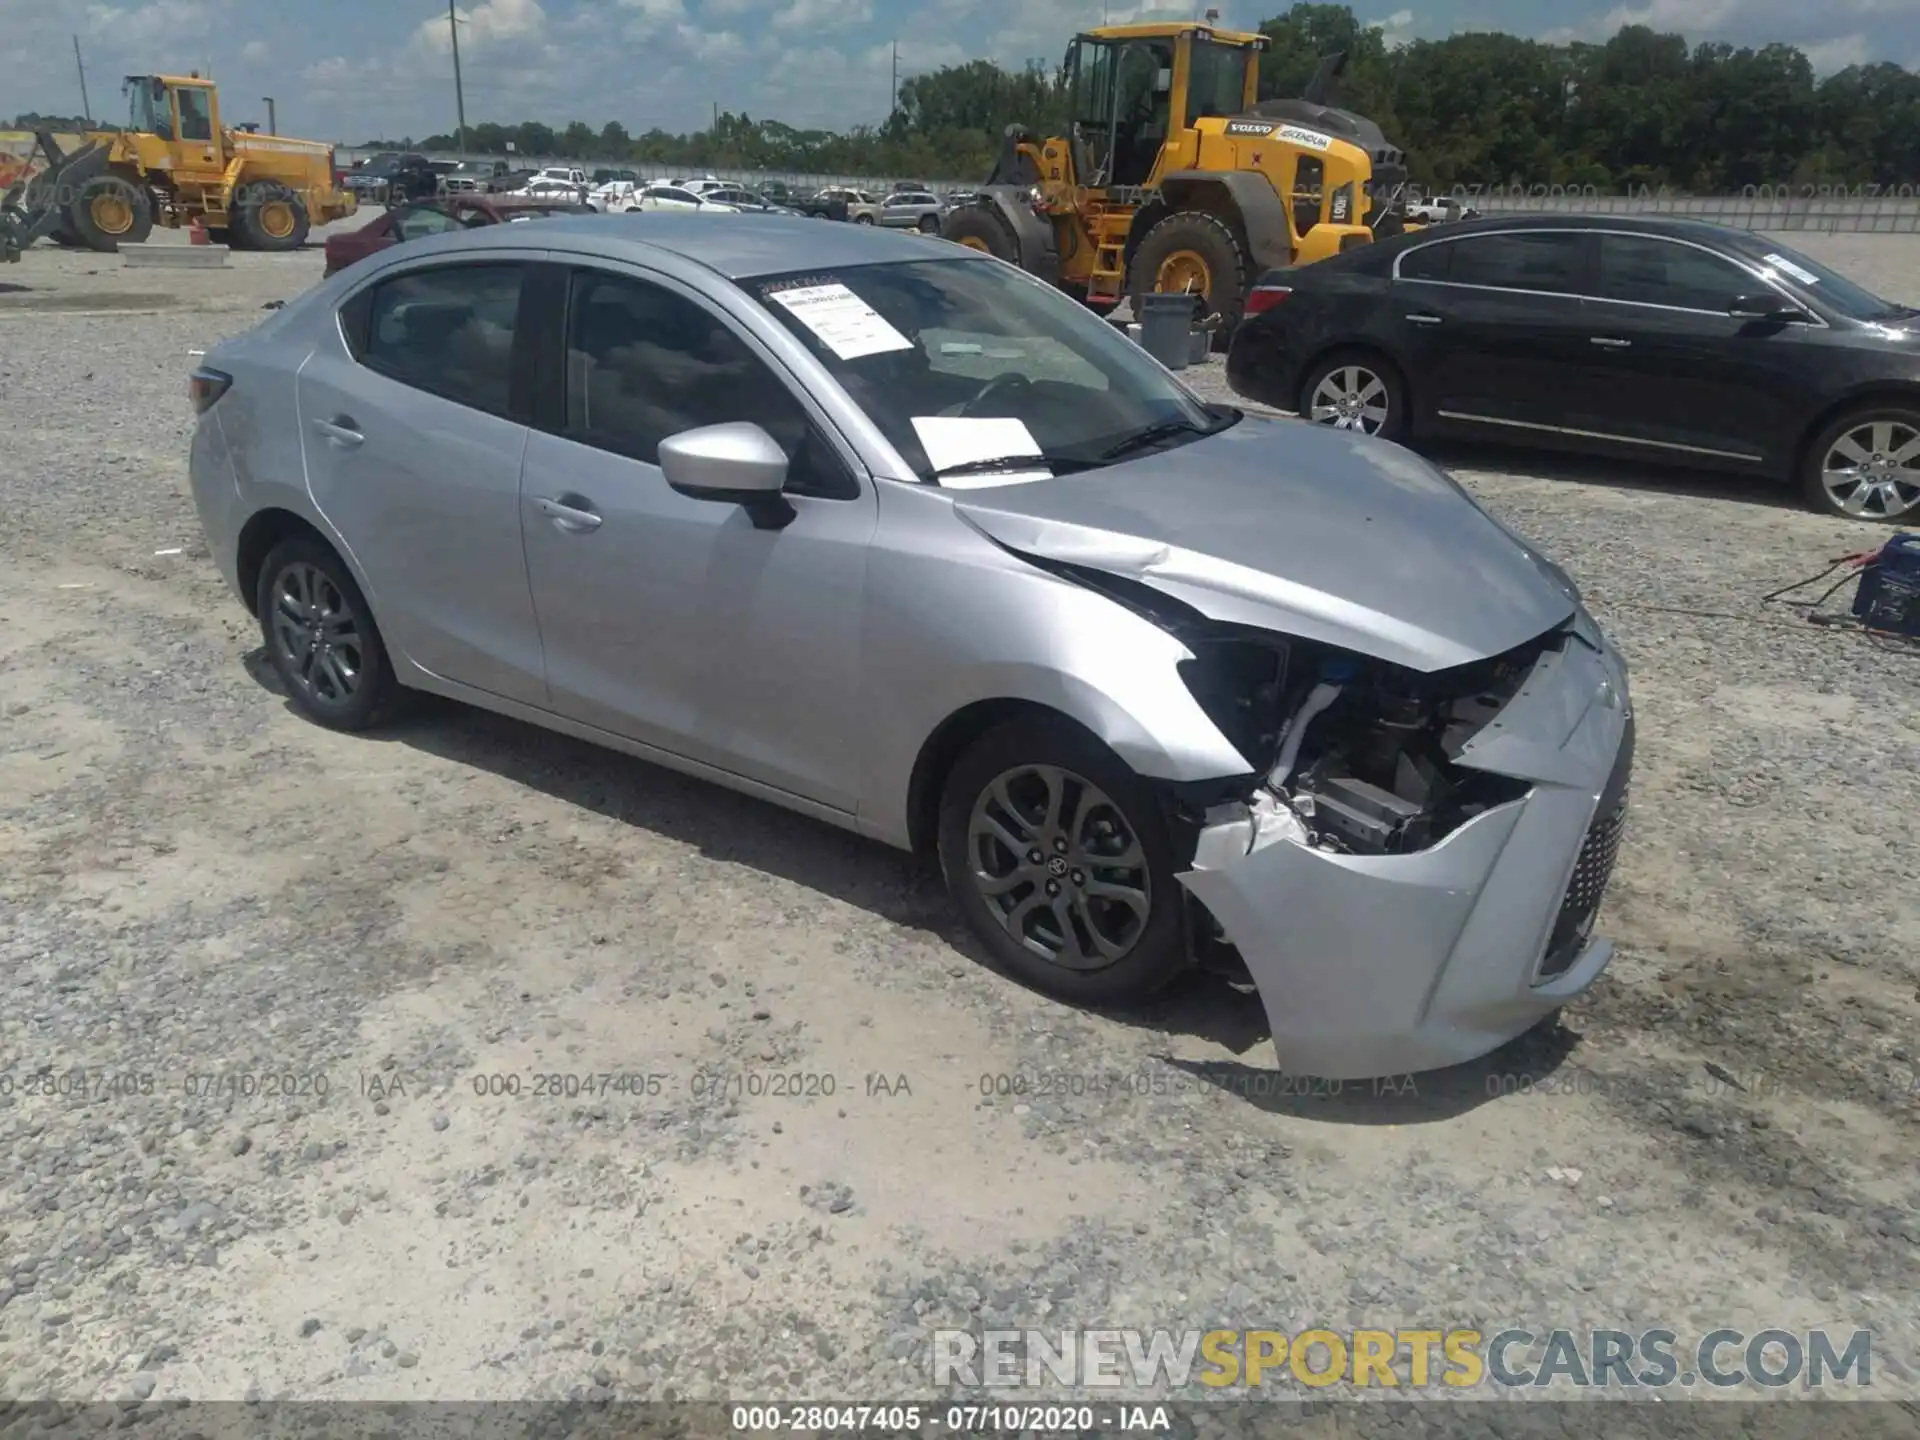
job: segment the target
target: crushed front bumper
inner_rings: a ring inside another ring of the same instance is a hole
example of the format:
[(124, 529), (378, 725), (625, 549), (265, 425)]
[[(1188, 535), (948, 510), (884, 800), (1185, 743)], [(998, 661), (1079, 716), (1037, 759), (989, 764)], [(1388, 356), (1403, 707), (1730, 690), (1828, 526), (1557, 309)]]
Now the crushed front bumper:
[(1322, 851), (1281, 833), (1244, 851), (1203, 835), (1201, 861), (1178, 878), (1205, 905), (1239, 952), (1260, 991), (1282, 1070), (1333, 1079), (1362, 1079), (1428, 1070), (1477, 1059), (1589, 989), (1611, 959), (1611, 942), (1590, 935), (1623, 825), (1633, 746), (1633, 725), (1624, 664), (1588, 621), (1563, 646), (1542, 656), (1512, 700), (1457, 756), (1458, 764), (1530, 783), (1526, 796), (1483, 812), (1424, 852), (1368, 857)]

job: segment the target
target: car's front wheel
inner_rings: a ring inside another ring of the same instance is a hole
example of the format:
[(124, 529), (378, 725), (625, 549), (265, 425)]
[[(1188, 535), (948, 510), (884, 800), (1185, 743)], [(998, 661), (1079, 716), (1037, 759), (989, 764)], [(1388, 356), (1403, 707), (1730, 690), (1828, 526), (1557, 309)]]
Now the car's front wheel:
[(1300, 417), (1317, 423), (1396, 441), (1403, 439), (1408, 429), (1406, 390), (1396, 370), (1382, 359), (1368, 353), (1348, 352), (1328, 357), (1312, 366), (1302, 385), (1299, 406)]
[(297, 708), (310, 719), (331, 728), (351, 731), (368, 727), (399, 691), (380, 634), (362, 593), (340, 558), (327, 545), (306, 536), (285, 540), (271, 551), (260, 569), (256, 607), (270, 661)]
[(1920, 516), (1920, 407), (1881, 404), (1850, 412), (1829, 425), (1808, 448), (1803, 479), (1804, 497), (1811, 509), (1849, 518), (1896, 522)]
[(1187, 967), (1183, 902), (1165, 820), (1149, 787), (1103, 744), (1064, 717), (1038, 716), (1003, 723), (977, 740), (956, 762), (943, 790), (938, 839), (942, 870), (957, 904), (998, 964), (1046, 993), (1077, 1003), (1126, 1003), (1159, 991)]

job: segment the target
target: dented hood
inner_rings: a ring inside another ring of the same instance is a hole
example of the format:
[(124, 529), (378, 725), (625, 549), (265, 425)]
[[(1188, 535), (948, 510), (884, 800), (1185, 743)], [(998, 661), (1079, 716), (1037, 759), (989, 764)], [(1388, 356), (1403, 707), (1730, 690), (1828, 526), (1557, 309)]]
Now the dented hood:
[(1578, 602), (1566, 575), (1487, 514), (1439, 469), (1399, 446), (1317, 425), (1247, 417), (1218, 435), (1120, 464), (1056, 478), (960, 492), (955, 509), (969, 523), (1011, 551), (1104, 571), (1141, 581), (1217, 620), (1274, 630), (1364, 653), (1424, 672), (1484, 659), (1513, 648), (1567, 620)]

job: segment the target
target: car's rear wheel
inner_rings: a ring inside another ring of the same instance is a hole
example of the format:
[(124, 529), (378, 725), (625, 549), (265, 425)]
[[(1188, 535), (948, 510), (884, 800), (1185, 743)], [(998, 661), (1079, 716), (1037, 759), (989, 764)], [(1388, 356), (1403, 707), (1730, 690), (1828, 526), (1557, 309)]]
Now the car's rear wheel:
[(856, 223), (870, 226), (875, 224), (875, 218), (870, 214), (863, 213), (854, 217)]
[(360, 730), (373, 723), (399, 692), (382, 640), (365, 599), (343, 562), (327, 545), (303, 535), (283, 541), (270, 552), (260, 570), (256, 606), (269, 658), (298, 710), (317, 723), (339, 730)]
[(1302, 384), (1298, 409), (1303, 420), (1396, 441), (1405, 437), (1408, 427), (1406, 388), (1396, 369), (1381, 357), (1365, 352), (1345, 352), (1324, 358), (1310, 369)]
[(938, 234), (941, 228), (940, 221), (936, 216), (929, 214), (921, 217), (917, 223), (917, 227), (923, 234)]
[(1816, 511), (1851, 518), (1890, 522), (1920, 517), (1920, 408), (1896, 405), (1881, 405), (1853, 411), (1828, 426), (1809, 447), (1803, 479), (1804, 500)]
[(1038, 716), (1007, 722), (984, 735), (958, 759), (944, 786), (939, 827), (939, 855), (947, 884), (966, 919), (1000, 966), (1047, 993), (1075, 1002), (1125, 1003), (1161, 989), (1187, 967), (1183, 895), (1174, 874), (1172, 846), (1163, 816), (1146, 783), (1086, 731), (1059, 717)]

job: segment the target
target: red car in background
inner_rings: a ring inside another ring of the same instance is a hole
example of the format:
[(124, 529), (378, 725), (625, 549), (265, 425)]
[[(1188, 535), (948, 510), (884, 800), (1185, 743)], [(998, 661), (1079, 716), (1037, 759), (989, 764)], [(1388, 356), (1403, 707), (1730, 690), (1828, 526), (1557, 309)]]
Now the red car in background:
[(457, 195), (396, 205), (354, 231), (330, 236), (324, 241), (325, 275), (329, 277), (356, 261), (400, 243), (456, 229), (531, 219), (542, 215), (598, 213), (585, 205), (534, 197), (523, 199), (510, 195)]

